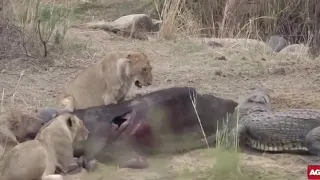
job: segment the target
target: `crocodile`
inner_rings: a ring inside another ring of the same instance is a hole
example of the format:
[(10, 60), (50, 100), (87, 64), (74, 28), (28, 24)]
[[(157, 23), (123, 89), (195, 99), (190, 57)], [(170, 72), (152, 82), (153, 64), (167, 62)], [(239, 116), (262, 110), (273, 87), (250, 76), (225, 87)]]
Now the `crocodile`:
[(269, 152), (306, 152), (313, 155), (320, 155), (320, 110), (312, 109), (291, 109), (281, 112), (275, 112), (271, 109), (269, 93), (265, 90), (261, 89), (255, 89), (253, 92), (240, 99), (233, 115), (232, 116), (232, 122), (236, 122), (235, 118), (238, 117), (238, 125), (231, 130), (232, 136), (234, 139), (234, 135), (238, 135), (239, 145), (246, 145), (254, 149)]

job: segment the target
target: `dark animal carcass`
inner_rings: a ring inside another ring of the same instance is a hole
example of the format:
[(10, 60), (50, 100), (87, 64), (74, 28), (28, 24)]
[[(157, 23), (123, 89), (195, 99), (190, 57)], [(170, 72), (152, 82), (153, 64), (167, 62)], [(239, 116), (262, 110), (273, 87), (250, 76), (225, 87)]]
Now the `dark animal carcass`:
[[(136, 168), (144, 168), (149, 165), (143, 157), (146, 154), (171, 152), (172, 153), (185, 151), (197, 148), (205, 147), (206, 143), (202, 139), (204, 138), (202, 128), (207, 136), (215, 137), (217, 128), (222, 129), (223, 121), (227, 119), (227, 115), (233, 113), (237, 103), (231, 100), (221, 98), (206, 94), (198, 94), (195, 89), (188, 87), (175, 87), (161, 90), (160, 90), (116, 104), (112, 104), (105, 106), (99, 106), (81, 110), (75, 110), (73, 113), (83, 120), (90, 133), (87, 141), (82, 148), (75, 150), (75, 156), (83, 155), (88, 162), (93, 157), (102, 163), (109, 163), (111, 158), (123, 167)], [(52, 109), (50, 110), (43, 110), (39, 112), (43, 119), (49, 119), (47, 114), (51, 114), (56, 110)], [(118, 127), (122, 128), (118, 131)], [(199, 119), (202, 126), (200, 126)]]

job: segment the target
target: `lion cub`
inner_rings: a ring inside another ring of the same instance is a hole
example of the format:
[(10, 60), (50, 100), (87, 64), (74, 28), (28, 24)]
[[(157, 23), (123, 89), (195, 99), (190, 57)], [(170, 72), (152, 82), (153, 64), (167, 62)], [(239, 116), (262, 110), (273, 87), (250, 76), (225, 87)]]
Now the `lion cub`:
[(129, 91), (133, 83), (139, 88), (151, 85), (152, 81), (152, 67), (148, 58), (144, 53), (133, 51), (114, 51), (107, 54), (103, 59), (87, 68), (82, 72), (76, 76), (76, 78), (67, 85), (59, 100), (59, 105), (71, 111), (78, 109), (83, 109), (95, 106), (106, 105), (113, 103), (115, 104), (120, 101), (124, 100), (125, 96)]
[(39, 130), (42, 126), (42, 120), (35, 116), (30, 113), (20, 110), (13, 108), (9, 110), (8, 110), (0, 115), (0, 145), (5, 149), (3, 150), (7, 151), (11, 149), (19, 143), (29, 140), (30, 140), (34, 139)]
[(88, 131), (83, 124), (82, 120), (71, 114), (64, 114), (58, 116), (46, 124), (39, 132), (34, 140), (24, 142), (19, 144), (9, 151), (5, 153), (2, 159), (0, 159), (0, 180), (41, 180), (63, 180), (62, 175), (54, 174), (56, 167), (60, 167), (64, 170), (68, 168), (70, 164), (74, 163), (73, 152), (73, 144), (77, 141), (86, 140), (88, 136)]

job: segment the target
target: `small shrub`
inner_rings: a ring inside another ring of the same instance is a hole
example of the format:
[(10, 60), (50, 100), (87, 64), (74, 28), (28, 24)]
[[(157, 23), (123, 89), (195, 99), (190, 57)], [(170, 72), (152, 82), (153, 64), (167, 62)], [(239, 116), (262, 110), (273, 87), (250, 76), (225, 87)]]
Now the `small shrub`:
[(44, 4), (39, 7), (39, 14), (38, 27), (39, 37), (44, 49), (43, 51), (44, 53), (44, 57), (46, 57), (49, 51), (48, 47), (48, 43), (51, 43), (51, 46), (58, 45), (63, 41), (66, 32), (69, 24), (69, 18), (72, 13), (72, 10), (54, 5)]
[(3, 13), (3, 17), (5, 17), (5, 22), (2, 22), (2, 26), (11, 27), (16, 27), (21, 31), (20, 36), (22, 40), (21, 46), (22, 46), (26, 55), (36, 57), (40, 55), (46, 57), (51, 49), (56, 45), (60, 45), (63, 41), (66, 32), (69, 25), (69, 19), (73, 13), (73, 9), (62, 8), (64, 7), (51, 4), (44, 4), (39, 0), (25, 0), (21, 1), (13, 0), (5, 0), (4, 4), (6, 9)]

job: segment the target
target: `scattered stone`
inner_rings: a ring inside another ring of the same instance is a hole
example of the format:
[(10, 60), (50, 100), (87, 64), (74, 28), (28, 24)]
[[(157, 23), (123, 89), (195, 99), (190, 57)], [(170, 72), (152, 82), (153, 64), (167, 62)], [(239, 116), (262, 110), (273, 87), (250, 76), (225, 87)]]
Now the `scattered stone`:
[(266, 58), (261, 58), (262, 61), (266, 61)]
[(216, 72), (215, 70), (215, 75), (222, 76), (222, 71), (221, 70), (217, 70)]
[(216, 58), (218, 60), (225, 60), (223, 61), (227, 60), (225, 56), (221, 56)]
[(277, 68), (273, 69), (272, 74), (279, 75), (285, 75), (286, 73), (285, 68), (283, 67), (279, 67), (281, 68)]
[(216, 42), (220, 44), (225, 48), (229, 48), (236, 49), (234, 50), (240, 52), (243, 51), (255, 51), (263, 53), (270, 52), (272, 52), (273, 51), (271, 47), (268, 46), (265, 42), (258, 40), (254, 39), (240, 38), (205, 38), (201, 40), (203, 41), (202, 42), (208, 43), (208, 42), (212, 41)]
[(288, 43), (287, 43), (286, 39), (281, 36), (275, 35), (274, 35), (270, 37), (267, 43), (267, 44), (272, 48), (273, 52), (280, 52), (283, 48), (287, 46)]
[(247, 60), (247, 58), (246, 57), (242, 57), (241, 60)]
[(280, 154), (275, 154), (274, 156), (270, 157), (268, 155), (269, 158), (273, 160), (277, 160), (277, 159), (281, 158), (282, 155)]
[(298, 54), (307, 54), (308, 52), (309, 47), (305, 45), (301, 44), (293, 44), (289, 45), (281, 50), (280, 53)]
[(213, 41), (209, 41), (206, 43), (209, 47), (210, 46), (214, 48), (219, 47), (223, 47), (223, 45), (217, 42)]

